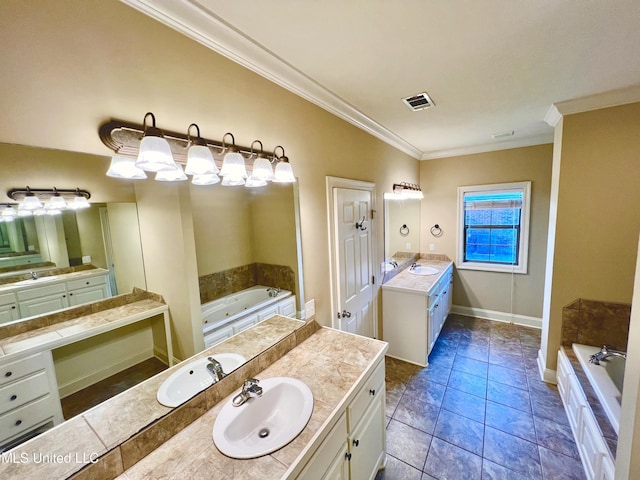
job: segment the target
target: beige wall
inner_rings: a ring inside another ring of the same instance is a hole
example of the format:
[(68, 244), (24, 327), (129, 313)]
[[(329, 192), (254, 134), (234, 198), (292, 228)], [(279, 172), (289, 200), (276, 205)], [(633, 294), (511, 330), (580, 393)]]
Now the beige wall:
[[(305, 289), (307, 299), (315, 297), (318, 322), (327, 325), (331, 323), (330, 309), (329, 256), (325, 180), (328, 175), (374, 182), (379, 190), (375, 210), (382, 214), (382, 192), (391, 190), (392, 184), (402, 181), (417, 183), (419, 166), (416, 160), (306, 101), (118, 2), (76, 0), (36, 3), (11, 0), (0, 3), (1, 38), (3, 45), (13, 46), (0, 50), (0, 62), (3, 66), (2, 89), (13, 94), (0, 96), (0, 141), (109, 155), (97, 134), (98, 125), (112, 117), (141, 123), (145, 112), (154, 111), (160, 128), (184, 132), (191, 122), (198, 122), (203, 136), (220, 140), (226, 131), (233, 132), (238, 144), (249, 144), (258, 137), (269, 151), (277, 144), (283, 145), (299, 180)], [(383, 258), (383, 223), (376, 223), (378, 257)], [(172, 285), (169, 277), (173, 272), (167, 270), (156, 274), (167, 276), (163, 284)], [(100, 166), (103, 172), (108, 167), (103, 159)], [(95, 183), (111, 181), (104, 176)], [(190, 322), (185, 313), (181, 322)]]
[[(462, 186), (524, 181), (532, 181), (528, 274), (512, 274), (466, 270), (457, 270), (454, 276), (454, 305), (521, 315), (541, 319), (542, 313), (549, 204), (551, 179), (552, 145), (536, 146), (426, 161), (420, 163), (420, 184), (425, 196), (421, 208), (421, 252), (430, 252), (430, 244), (434, 245), (436, 253), (444, 253), (455, 261), (456, 257), (457, 219), (457, 187)], [(434, 224), (439, 224), (443, 232), (441, 237), (433, 237), (429, 230)], [(510, 302), (513, 289), (513, 308)]]
[(91, 264), (97, 267), (104, 268), (108, 268), (104, 244), (101, 219), (99, 209), (94, 207), (89, 209), (79, 210), (75, 212), (80, 242), (80, 252), (82, 257), (87, 256), (91, 256)]
[[(387, 229), (386, 236), (386, 257), (391, 257), (397, 252), (420, 252), (420, 235), (421, 231), (420, 218), (420, 213), (421, 201), (418, 199), (385, 199), (385, 228)], [(409, 233), (403, 236), (400, 232), (403, 225), (407, 226)]]
[(626, 303), (631, 302), (634, 280), (638, 236), (640, 232), (640, 162), (640, 103), (626, 105), (565, 116), (563, 120), (560, 156), (559, 185), (555, 242), (546, 352), (546, 368), (554, 370), (556, 365), (556, 355), (560, 342), (562, 308), (577, 298)]

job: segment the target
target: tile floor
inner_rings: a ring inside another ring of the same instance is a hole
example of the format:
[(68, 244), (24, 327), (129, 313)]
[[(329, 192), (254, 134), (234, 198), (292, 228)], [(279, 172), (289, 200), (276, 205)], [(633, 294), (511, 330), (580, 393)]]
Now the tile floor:
[(540, 342), (540, 330), (503, 323), (452, 315), (448, 318), (430, 357), (430, 365), (424, 368), (387, 357), (386, 362), (387, 404), (387, 468), (379, 473), (376, 480), (480, 479), (484, 480), (555, 479), (569, 480), (585, 478), (579, 456), (557, 388), (540, 381), (536, 360)]

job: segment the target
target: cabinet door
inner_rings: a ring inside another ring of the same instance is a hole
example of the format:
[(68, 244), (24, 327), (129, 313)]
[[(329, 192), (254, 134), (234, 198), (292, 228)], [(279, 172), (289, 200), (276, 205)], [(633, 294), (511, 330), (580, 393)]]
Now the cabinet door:
[(20, 303), (20, 312), (22, 317), (28, 317), (50, 312), (68, 307), (69, 305), (66, 293), (58, 294), (56, 294), (34, 298), (27, 300), (22, 300)]
[(104, 299), (108, 297), (107, 284), (91, 286), (68, 291), (69, 292), (69, 302), (70, 306), (74, 306)]
[(364, 480), (367, 479), (374, 479), (380, 467), (383, 463), (385, 454), (385, 427), (384, 406), (382, 402), (382, 395), (375, 398), (363, 416), (360, 422), (350, 436), (349, 441), (349, 449), (351, 454), (350, 467), (352, 479)]
[(342, 414), (339, 420), (329, 433), (315, 452), (301, 473), (296, 477), (300, 480), (316, 479), (339, 480), (348, 479), (347, 430), (346, 414)]
[(0, 305), (0, 324), (11, 321), (19, 319), (17, 304), (13, 302), (13, 304)]

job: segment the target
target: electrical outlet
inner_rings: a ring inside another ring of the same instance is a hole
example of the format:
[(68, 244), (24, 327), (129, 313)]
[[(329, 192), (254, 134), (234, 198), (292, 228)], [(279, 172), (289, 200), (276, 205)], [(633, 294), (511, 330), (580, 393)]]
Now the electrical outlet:
[(429, 250), (431, 251), (435, 251), (435, 244), (431, 243), (430, 245), (429, 243)]
[(314, 316), (315, 314), (315, 299), (311, 299), (305, 303), (305, 318), (308, 319)]
[(412, 245), (411, 243), (406, 243), (406, 249), (407, 251), (411, 251)]

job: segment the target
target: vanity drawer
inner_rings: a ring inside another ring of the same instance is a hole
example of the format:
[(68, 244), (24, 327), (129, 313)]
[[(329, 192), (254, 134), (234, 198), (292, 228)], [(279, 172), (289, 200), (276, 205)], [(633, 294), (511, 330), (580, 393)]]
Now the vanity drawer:
[(39, 400), (27, 404), (0, 416), (0, 442), (4, 440), (15, 436), (33, 427), (54, 416), (54, 410), (51, 405), (51, 398), (47, 396)]
[(69, 290), (73, 290), (77, 289), (84, 288), (91, 286), (103, 285), (107, 283), (106, 278), (104, 275), (97, 276), (69, 281), (67, 283), (67, 287)]
[(368, 406), (372, 403), (373, 399), (381, 395), (385, 395), (385, 391), (384, 382), (385, 378), (384, 361), (382, 361), (375, 370), (366, 382), (358, 394), (348, 407), (348, 428), (351, 433), (359, 422)]
[(7, 293), (3, 294), (0, 294), (0, 305), (7, 305), (12, 304), (17, 302), (17, 299), (14, 293)]
[(32, 288), (17, 292), (18, 299), (21, 301), (34, 299), (59, 294), (66, 294), (66, 289), (64, 283), (56, 283), (56, 284)]
[(42, 354), (37, 354), (26, 358), (14, 361), (10, 363), (1, 365), (0, 368), (0, 386), (18, 380), (22, 377), (32, 374), (40, 370), (44, 370), (47, 366)]
[(6, 385), (0, 388), (0, 414), (7, 412), (49, 393), (49, 384), (46, 372), (42, 371), (38, 374), (26, 377), (18, 381)]

